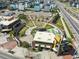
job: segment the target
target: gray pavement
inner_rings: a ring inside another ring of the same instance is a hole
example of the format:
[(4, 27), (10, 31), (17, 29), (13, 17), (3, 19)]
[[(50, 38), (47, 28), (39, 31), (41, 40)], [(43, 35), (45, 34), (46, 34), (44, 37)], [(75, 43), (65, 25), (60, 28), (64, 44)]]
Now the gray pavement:
[(0, 52), (0, 59), (20, 59), (20, 58), (12, 56), (8, 54), (6, 54), (2, 52)]
[(34, 59), (63, 59), (63, 56), (58, 56), (53, 52), (45, 50), (41, 52), (38, 52), (36, 56), (35, 55)]

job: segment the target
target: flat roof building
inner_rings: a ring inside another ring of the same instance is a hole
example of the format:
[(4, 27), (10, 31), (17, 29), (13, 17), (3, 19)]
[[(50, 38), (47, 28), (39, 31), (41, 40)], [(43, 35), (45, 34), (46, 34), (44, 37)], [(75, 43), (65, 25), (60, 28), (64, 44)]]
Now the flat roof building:
[(11, 3), (9, 7), (10, 7), (10, 10), (16, 10), (18, 8), (18, 4), (16, 3)]
[[(35, 34), (32, 44), (32, 47), (36, 49), (37, 47), (38, 49), (38, 50), (42, 48), (43, 50), (43, 48), (46, 49), (50, 49), (56, 51), (57, 51), (56, 48), (57, 44), (61, 44), (60, 43), (62, 40), (62, 32), (58, 29), (54, 27), (55, 28), (47, 29), (43, 31), (38, 30)], [(39, 47), (40, 47), (40, 48), (39, 49)]]
[(1, 17), (0, 15), (0, 24), (7, 25), (7, 26), (12, 23), (16, 21), (18, 19), (14, 19), (14, 14), (11, 12), (7, 12), (9, 11), (5, 12)]
[(46, 32), (37, 31), (34, 38), (33, 43), (32, 41), (33, 48), (38, 47), (39, 47), (39, 46), (43, 48), (47, 48), (52, 49), (53, 46), (52, 46), (55, 39), (55, 35), (52, 33), (48, 32), (44, 31)]
[(44, 6), (44, 11), (50, 11), (51, 7), (50, 3), (49, 3), (45, 5)]
[(55, 39), (54, 40), (55, 36), (54, 34), (49, 32), (45, 32), (37, 31), (34, 38), (34, 41), (42, 42), (47, 43), (53, 43), (53, 42)]
[[(21, 22), (22, 24), (21, 19), (20, 21), (17, 17), (16, 19), (13, 14), (9, 13), (5, 13), (4, 15), (0, 16), (0, 29), (2, 32), (6, 31), (10, 31), (18, 27), (19, 26), (21, 26)], [(19, 29), (18, 28), (18, 30), (19, 30)]]
[(18, 6), (18, 10), (22, 11), (26, 9), (23, 7), (25, 7), (24, 4), (26, 3), (19, 1)]

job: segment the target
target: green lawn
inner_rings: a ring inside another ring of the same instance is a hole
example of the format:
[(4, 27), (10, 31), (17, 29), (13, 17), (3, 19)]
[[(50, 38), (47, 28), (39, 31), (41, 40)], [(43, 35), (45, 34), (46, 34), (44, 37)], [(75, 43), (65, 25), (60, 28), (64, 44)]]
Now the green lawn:
[(70, 7), (70, 6), (69, 2), (64, 2), (64, 4), (66, 7)]
[(29, 27), (26, 27), (22, 28), (22, 29), (19, 33), (19, 35), (20, 37), (25, 36), (25, 33), (28, 28)]
[[(34, 29), (33, 29), (31, 33), (34, 37), (35, 34), (37, 30), (38, 32), (38, 28), (40, 28), (41, 27), (38, 27)], [(46, 29), (55, 28), (51, 26), (52, 25), (47, 24), (45, 27), (45, 29)], [(41, 28), (43, 28), (42, 26)]]
[(70, 7), (72, 8), (69, 8), (72, 12), (76, 14), (77, 13), (79, 13), (79, 9), (74, 7)]
[(33, 36), (34, 37), (37, 30), (36, 28), (34, 29), (33, 29), (31, 33)]
[(33, 27), (34, 25), (30, 19), (26, 24), (26, 26)]
[(60, 19), (60, 18), (59, 18), (56, 23), (57, 24), (55, 24), (58, 28), (63, 30), (63, 28), (64, 30), (63, 25)]
[[(74, 37), (69, 27), (65, 21), (64, 19), (64, 21), (69, 32), (71, 36), (72, 39)], [(71, 40), (71, 39), (70, 38), (70, 40)]]
[(44, 27), (47, 29), (54, 28), (54, 27), (48, 24)]
[(45, 23), (40, 21), (34, 20), (35, 25), (38, 27), (43, 27)]

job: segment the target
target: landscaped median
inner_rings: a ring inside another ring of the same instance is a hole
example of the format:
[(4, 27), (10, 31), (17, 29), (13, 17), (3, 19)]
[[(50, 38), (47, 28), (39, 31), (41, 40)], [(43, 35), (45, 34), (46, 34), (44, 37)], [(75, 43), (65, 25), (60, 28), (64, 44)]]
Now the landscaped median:
[(72, 36), (73, 38), (72, 32), (70, 30), (63, 17), (61, 15), (61, 19), (64, 29), (67, 39), (67, 40), (71, 42), (72, 40)]
[[(62, 16), (61, 15), (61, 19), (64, 29), (64, 30), (66, 34), (67, 41), (68, 41), (70, 46), (72, 46), (72, 49), (68, 50), (69, 52), (69, 54), (68, 55), (64, 55), (63, 58), (66, 59), (73, 59), (74, 52), (75, 50), (72, 43), (73, 39), (72, 41), (73, 36), (71, 31), (70, 30), (70, 29)], [(69, 48), (68, 46), (67, 48)], [(65, 49), (66, 49), (66, 48), (65, 47)]]
[(29, 27), (26, 27), (22, 28), (22, 29), (19, 33), (20, 38), (21, 37), (25, 36), (25, 33), (28, 28)]

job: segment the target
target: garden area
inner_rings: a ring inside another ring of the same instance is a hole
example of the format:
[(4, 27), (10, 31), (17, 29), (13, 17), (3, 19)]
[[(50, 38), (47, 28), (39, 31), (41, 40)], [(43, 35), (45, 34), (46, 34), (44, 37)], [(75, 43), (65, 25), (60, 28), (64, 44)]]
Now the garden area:
[(34, 20), (35, 25), (38, 27), (43, 27), (45, 24), (46, 23), (36, 20)]
[(36, 28), (32, 30), (31, 34), (34, 36), (37, 30), (38, 31), (44, 31), (45, 30), (46, 32), (47, 29), (54, 28), (54, 27), (48, 24), (47, 23), (45, 27), (41, 27), (40, 29), (40, 27), (36, 27)]
[(60, 16), (58, 11), (60, 11), (56, 6), (55, 8), (51, 10), (52, 15), (54, 15), (52, 23), (59, 28), (59, 29), (64, 30), (62, 23), (60, 19)]
[[(27, 25), (23, 28), (22, 29), (19, 33), (19, 36), (22, 37), (26, 34), (25, 33), (27, 30), (28, 29), (31, 27), (32, 27), (36, 26), (40, 28), (44, 26), (45, 23), (37, 20), (38, 19), (32, 20), (27, 17), (29, 16), (23, 15), (25, 14), (22, 14), (18, 15), (19, 19)], [(34, 31), (33, 30), (33, 32), (34, 32)]]
[[(19, 19), (20, 19), (27, 24), (26, 25), (19, 33), (19, 36), (24, 36), (25, 32), (26, 30), (27, 32), (27, 28), (28, 30), (31, 26), (32, 27), (36, 26), (38, 28), (34, 29), (33, 30), (31, 33), (34, 37), (35, 32), (36, 34), (37, 29), (42, 28), (48, 29), (53, 28), (52, 26), (45, 22), (44, 23), (44, 19), (43, 21), (40, 17), (33, 19), (32, 17), (31, 19), (27, 16), (23, 14), (19, 14), (21, 15), (18, 15)], [(63, 26), (61, 21), (60, 18), (58, 11), (59, 10), (56, 6), (56, 8), (53, 8), (50, 12), (52, 13), (53, 21), (52, 20), (53, 25), (57, 26), (58, 28), (63, 29)], [(31, 17), (31, 16), (30, 15), (30, 17)]]
[(55, 25), (60, 29), (63, 30), (63, 28), (64, 30), (63, 25), (60, 19), (58, 19)]
[[(39, 31), (46, 31), (54, 33), (57, 33), (55, 30), (57, 30), (57, 28), (55, 28), (55, 26), (51, 24), (48, 24), (47, 22), (46, 26), (41, 28), (39, 27), (34, 28), (31, 33), (33, 36), (34, 37), (36, 32)], [(55, 31), (56, 32), (54, 32), (54, 31)]]
[(65, 19), (64, 21), (68, 30), (70, 34), (71, 38), (67, 38), (71, 43), (72, 39), (73, 38), (74, 38), (73, 34), (70, 29), (66, 22), (65, 23)]

